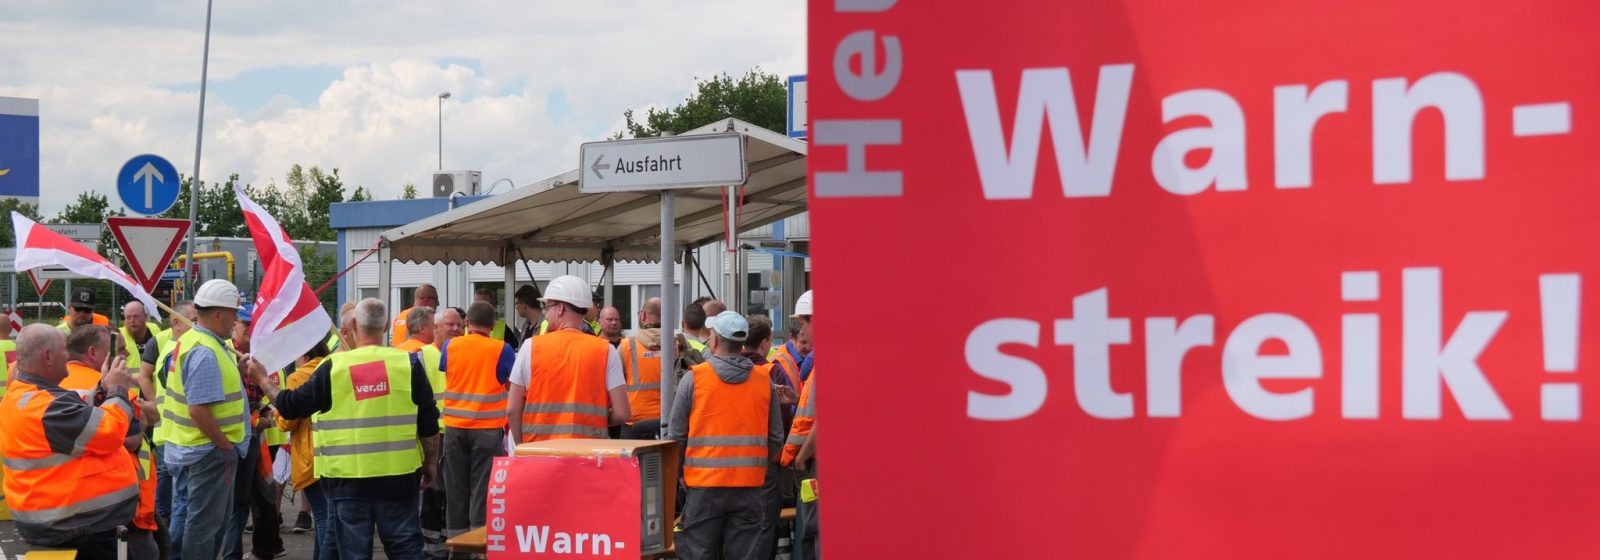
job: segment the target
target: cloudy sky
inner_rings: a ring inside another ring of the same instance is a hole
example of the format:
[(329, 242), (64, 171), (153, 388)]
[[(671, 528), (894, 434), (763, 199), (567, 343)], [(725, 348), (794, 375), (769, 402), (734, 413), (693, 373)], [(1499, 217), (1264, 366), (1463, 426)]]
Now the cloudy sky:
[[(349, 190), (361, 184), (383, 198), (397, 198), (405, 182), (428, 185), (439, 158), (438, 93), (453, 92), (443, 109), (444, 168), (482, 170), (484, 184), (506, 177), (521, 186), (576, 167), (578, 145), (621, 129), (623, 110), (673, 106), (690, 94), (696, 79), (724, 72), (737, 76), (754, 67), (783, 76), (805, 71), (805, 14), (802, 0), (656, 2), (632, 1), (495, 2), (485, 1), (221, 1), (215, 4), (201, 177), (216, 182), (237, 171), (246, 183), (280, 183), (292, 163), (339, 168)], [(47, 217), (89, 189), (115, 196), (115, 175), (122, 162), (139, 153), (163, 154), (185, 175), (192, 172), (205, 11), (205, 0), (118, 2), (8, 2), (0, 19), (0, 95), (41, 99), (41, 209)]]

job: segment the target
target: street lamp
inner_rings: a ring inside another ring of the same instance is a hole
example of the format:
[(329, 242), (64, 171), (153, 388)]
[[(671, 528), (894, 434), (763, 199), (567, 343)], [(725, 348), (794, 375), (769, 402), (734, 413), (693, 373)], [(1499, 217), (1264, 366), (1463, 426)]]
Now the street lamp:
[(437, 95), (439, 109), (438, 113), (439, 117), (439, 170), (442, 170), (442, 105), (443, 101), (451, 97), (451, 93), (447, 91)]

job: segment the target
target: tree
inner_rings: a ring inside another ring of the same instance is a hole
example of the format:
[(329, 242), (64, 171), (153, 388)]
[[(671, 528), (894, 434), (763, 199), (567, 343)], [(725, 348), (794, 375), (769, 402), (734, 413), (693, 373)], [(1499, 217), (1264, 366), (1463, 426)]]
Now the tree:
[(696, 91), (677, 107), (665, 110), (648, 109), (643, 122), (636, 121), (632, 109), (624, 112), (626, 132), (614, 135), (613, 139), (628, 137), (654, 137), (665, 131), (680, 133), (726, 118), (734, 117), (773, 131), (784, 131), (787, 118), (787, 85), (776, 75), (763, 72), (757, 67), (736, 81), (725, 73), (697, 83)]
[(355, 192), (350, 196), (349, 202), (360, 202), (372, 200), (373, 198), (372, 194), (366, 191), (364, 187), (358, 186)]
[(415, 184), (407, 182), (404, 186), (402, 194), (400, 198), (405, 200), (416, 199), (418, 195), (418, 190)]
[(41, 222), (45, 220), (40, 216), (37, 204), (27, 204), (16, 198), (2, 198), (0, 202), (0, 246), (15, 247), (15, 241), (12, 221), (9, 214), (16, 212), (36, 222)]
[[(111, 212), (109, 201), (106, 195), (91, 191), (80, 193), (76, 201), (68, 205), (50, 221), (57, 224), (73, 224), (78, 223), (97, 224), (104, 223), (107, 217), (114, 216), (120, 217), (126, 215), (125, 210), (121, 208)], [(109, 229), (103, 228), (99, 246), (101, 250), (115, 246), (115, 242)]]

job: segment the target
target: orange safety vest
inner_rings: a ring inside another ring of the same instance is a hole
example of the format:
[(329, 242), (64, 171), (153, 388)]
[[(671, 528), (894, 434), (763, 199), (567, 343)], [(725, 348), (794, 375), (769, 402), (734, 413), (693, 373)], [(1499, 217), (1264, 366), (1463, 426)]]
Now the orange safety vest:
[(392, 323), (391, 338), (391, 346), (397, 346), (409, 337), (409, 332), (406, 326), (406, 318), (414, 307), (408, 307), (398, 313)]
[(626, 379), (626, 389), (632, 415), (628, 423), (633, 423), (660, 418), (661, 406), (660, 384), (662, 371), (660, 350), (641, 349), (637, 339), (630, 337), (622, 341), (619, 349)]
[[(122, 399), (110, 399), (97, 409), (77, 437), (74, 448), (63, 454), (50, 447), (50, 427), (43, 420), (48, 413), (61, 414), (63, 405), (55, 405), (58, 399), (76, 399), (74, 406), (84, 406), (78, 394), (59, 388), (48, 389), (14, 377), (0, 407), (7, 412), (0, 415), (0, 462), (4, 468), (4, 493), (14, 519), (22, 524), (47, 530), (54, 528), (87, 525), (111, 529), (128, 521), (135, 513), (140, 489), (134, 462), (123, 447), (133, 409)], [(31, 531), (24, 527), (24, 537)]]
[[(157, 469), (150, 442), (147, 438), (141, 438), (140, 448), (136, 454), (132, 455), (139, 484), (139, 501), (133, 523), (138, 528), (153, 532), (159, 529), (156, 518), (155, 503), (157, 484)], [(131, 387), (130, 398), (137, 400), (140, 394), (138, 387)]]
[(690, 412), (683, 472), (686, 486), (696, 488), (723, 487), (753, 488), (762, 486), (769, 462), (768, 439), (772, 390), (770, 378), (771, 364), (757, 365), (743, 383), (735, 384), (724, 382), (708, 362), (693, 366), (694, 379), (693, 407)]
[(409, 353), (415, 352), (425, 345), (427, 344), (415, 338), (406, 338), (406, 339), (394, 345), (393, 347)]
[[(143, 530), (157, 531), (154, 506), (157, 483), (155, 465), (148, 441), (142, 441), (137, 454), (130, 455), (139, 483), (139, 499), (137, 512), (133, 520), (135, 525)], [(68, 365), (69, 375), (60, 384), (61, 388), (75, 391), (87, 400), (99, 386), (102, 376), (100, 371), (76, 361), (70, 361)], [(130, 399), (137, 401), (140, 390), (136, 387), (130, 387)]]
[(789, 386), (798, 390), (802, 387), (803, 383), (801, 379), (798, 363), (794, 356), (789, 353), (786, 346), (780, 346), (770, 361), (781, 364), (786, 377), (789, 382)]
[(443, 420), (447, 427), (470, 429), (498, 429), (507, 426), (507, 388), (499, 382), (496, 375), (499, 359), (506, 345), (503, 341), (491, 339), (478, 333), (469, 333), (452, 339), (446, 348), (446, 389), (441, 398)]
[(608, 394), (606, 384), (606, 368), (611, 346), (602, 339), (571, 329), (561, 329), (530, 339), (531, 349), (530, 373), (523, 412), (523, 443), (555, 439), (590, 438), (605, 439), (608, 435)]
[(816, 414), (813, 392), (816, 379), (816, 373), (814, 369), (805, 384), (801, 393), (796, 414), (784, 447), (781, 462), (785, 466), (792, 465), (800, 449), (810, 437)]

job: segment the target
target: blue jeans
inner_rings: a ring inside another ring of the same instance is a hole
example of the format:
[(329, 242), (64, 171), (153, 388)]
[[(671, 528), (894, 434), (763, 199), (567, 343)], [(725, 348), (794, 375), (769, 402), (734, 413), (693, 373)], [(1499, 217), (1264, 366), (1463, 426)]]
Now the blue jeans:
[(170, 525), (172, 510), (173, 491), (172, 476), (167, 468), (164, 456), (164, 446), (158, 446), (154, 451), (157, 473), (157, 480), (156, 501), (154, 506), (156, 515)]
[(227, 519), (222, 558), (226, 560), (241, 560), (243, 553), (243, 539), (244, 531), (251, 514), (251, 507), (256, 481), (260, 479), (257, 470), (257, 465), (260, 460), (260, 446), (252, 442), (246, 455), (236, 466), (233, 490), (233, 499), (230, 505), (231, 510)]
[(169, 467), (173, 481), (173, 505), (171, 531), (173, 560), (215, 560), (221, 553), (226, 522), (232, 509), (235, 469), (239, 460), (237, 454), (230, 450), (214, 449), (195, 462), (187, 465)]
[(332, 513), (332, 505), (321, 483), (317, 482), (310, 485), (304, 489), (304, 497), (311, 509), (314, 527), (314, 539), (313, 560), (327, 559), (335, 560), (339, 558), (338, 549), (332, 525), (334, 522)]
[(334, 527), (340, 548), (341, 558), (349, 560), (369, 560), (373, 557), (371, 544), (375, 527), (387, 558), (394, 560), (421, 560), (423, 556), (423, 541), (420, 530), (419, 502), (415, 494), (408, 499), (391, 500), (336, 499), (332, 502), (336, 518)]

